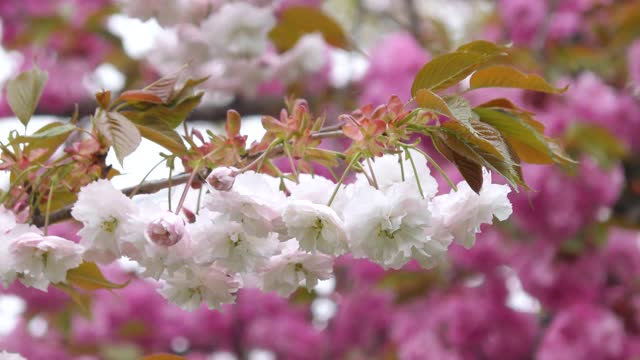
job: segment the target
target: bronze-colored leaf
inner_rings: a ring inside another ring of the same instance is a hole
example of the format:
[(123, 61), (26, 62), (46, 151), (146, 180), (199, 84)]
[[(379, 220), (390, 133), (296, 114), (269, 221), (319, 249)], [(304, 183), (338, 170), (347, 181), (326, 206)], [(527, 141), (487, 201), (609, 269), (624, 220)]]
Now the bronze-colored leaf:
[(423, 66), (416, 76), (412, 85), (411, 95), (415, 97), (419, 89), (427, 89), (435, 92), (446, 89), (462, 80), (472, 73), (482, 65), (498, 57), (506, 55), (503, 48), (486, 41), (478, 41), (466, 44), (460, 47), (454, 52), (435, 57), (429, 62)]
[(95, 125), (100, 134), (104, 136), (113, 148), (118, 160), (122, 164), (125, 157), (132, 153), (139, 145), (141, 141), (141, 134), (135, 125), (126, 117), (122, 114), (117, 112), (107, 112), (101, 109), (98, 109), (94, 118)]
[(474, 110), (479, 116), (481, 121), (491, 125), (499, 131), (509, 142), (512, 145), (513, 149), (524, 162), (538, 164), (549, 164), (554, 162), (552, 153), (544, 136), (520, 117), (507, 112), (486, 108), (475, 108)]
[(568, 86), (561, 88), (554, 87), (541, 77), (535, 74), (525, 74), (512, 67), (503, 65), (494, 65), (477, 71), (470, 77), (470, 88), (473, 89), (488, 87), (494, 87), (517, 88), (534, 91), (554, 94), (561, 93), (567, 90)]
[(478, 163), (457, 153), (447, 146), (447, 144), (441, 139), (436, 136), (433, 136), (432, 141), (436, 149), (447, 159), (454, 164), (470, 187), (477, 193), (482, 189), (483, 181), (482, 166)]
[(126, 287), (130, 281), (128, 281), (122, 284), (113, 283), (105, 278), (98, 266), (94, 263), (85, 261), (75, 268), (71, 269), (67, 272), (67, 282), (72, 285), (82, 289), (88, 290), (109, 289), (120, 289)]
[(416, 102), (420, 108), (438, 113), (439, 114), (446, 116), (451, 119), (455, 119), (455, 116), (445, 101), (441, 97), (427, 89), (420, 89), (416, 94), (415, 98)]
[(280, 53), (293, 48), (299, 39), (304, 35), (317, 32), (321, 34), (326, 42), (335, 47), (346, 49), (349, 47), (349, 41), (341, 26), (331, 17), (318, 8), (302, 6), (294, 6), (287, 9), (282, 13), (277, 24), (268, 35)]

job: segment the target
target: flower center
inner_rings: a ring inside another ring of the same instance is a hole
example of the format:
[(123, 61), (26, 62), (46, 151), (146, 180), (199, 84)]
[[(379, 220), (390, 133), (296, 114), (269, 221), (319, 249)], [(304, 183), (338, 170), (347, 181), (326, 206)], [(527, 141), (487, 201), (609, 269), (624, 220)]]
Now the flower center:
[(118, 225), (118, 220), (112, 216), (111, 215), (110, 220), (105, 221), (101, 224), (101, 228), (105, 231), (111, 233), (113, 233), (116, 229)]

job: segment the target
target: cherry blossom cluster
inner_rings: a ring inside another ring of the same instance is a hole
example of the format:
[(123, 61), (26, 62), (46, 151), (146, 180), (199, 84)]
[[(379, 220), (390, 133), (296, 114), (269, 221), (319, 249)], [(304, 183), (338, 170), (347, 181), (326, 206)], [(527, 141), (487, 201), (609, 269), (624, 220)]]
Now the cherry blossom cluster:
[(205, 84), (210, 101), (219, 102), (229, 101), (236, 94), (253, 96), (260, 92), (283, 93), (286, 86), (323, 70), (327, 64), (329, 47), (319, 33), (311, 33), (300, 38), (294, 47), (282, 53), (277, 53), (267, 34), (276, 24), (278, 15), (291, 6), (318, 6), (320, 1), (282, 1), (278, 0), (256, 1), (174, 0), (154, 1), (138, 1), (120, 0), (124, 14), (144, 20), (154, 18), (166, 30), (157, 39), (154, 49), (148, 55), (149, 62), (162, 74), (170, 74), (186, 63), (191, 63), (190, 76), (195, 77), (211, 76)]
[[(511, 189), (505, 185), (492, 184), (489, 173), (485, 173), (485, 184), (478, 194), (464, 182), (459, 183), (458, 190), (438, 195), (436, 183), (420, 153), (411, 150), (407, 153), (383, 156), (373, 163), (370, 174), (358, 174), (350, 185), (338, 185), (319, 175), (300, 175), (298, 183), (250, 171), (241, 173), (235, 168), (216, 168), (208, 177), (208, 191), (198, 200), (186, 202), (181, 212), (171, 212), (157, 195), (143, 195), (127, 198), (107, 180), (98, 180), (82, 188), (72, 211), (73, 217), (82, 223), (80, 245), (62, 243), (61, 239), (31, 234), (4, 242), (11, 244), (8, 253), (18, 254), (38, 251), (40, 262), (16, 259), (13, 265), (25, 285), (63, 281), (65, 270), (77, 266), (81, 259), (107, 264), (123, 256), (135, 261), (143, 267), (142, 276), (159, 280), (159, 292), (171, 302), (192, 311), (204, 303), (213, 309), (232, 302), (241, 287), (255, 287), (287, 297), (302, 285), (310, 288), (332, 276), (334, 257), (347, 253), (376, 262), (386, 268), (399, 269), (414, 258), (424, 268), (432, 267), (442, 260), (453, 240), (470, 248), (482, 224), (491, 223), (494, 217), (504, 221), (512, 212), (507, 196)], [(56, 270), (47, 268), (47, 259), (58, 259)], [(375, 177), (377, 187), (370, 184), (370, 177)], [(15, 229), (7, 235), (13, 237)]]

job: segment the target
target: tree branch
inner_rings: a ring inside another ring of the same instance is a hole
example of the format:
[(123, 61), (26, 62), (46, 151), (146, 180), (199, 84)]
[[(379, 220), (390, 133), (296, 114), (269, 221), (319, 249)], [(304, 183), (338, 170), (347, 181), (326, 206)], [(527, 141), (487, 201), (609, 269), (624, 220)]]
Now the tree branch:
[[(220, 106), (209, 105), (199, 106), (190, 113), (187, 120), (202, 120), (221, 121), (226, 118), (226, 114), (229, 109), (233, 109), (244, 115), (270, 115), (277, 116), (284, 105), (283, 97), (267, 97), (269, 96), (252, 99), (238, 97), (232, 102), (226, 105)], [(59, 111), (47, 111), (42, 109), (38, 109), (35, 115), (45, 115), (63, 117), (72, 117), (75, 110), (75, 104)], [(81, 116), (86, 115), (93, 114), (97, 106), (96, 102), (91, 99), (78, 104), (78, 112)]]
[[(169, 179), (163, 179), (145, 183), (141, 186), (139, 188), (136, 194), (150, 194), (169, 187)], [(49, 216), (49, 224), (60, 222), (71, 218), (71, 214), (72, 206), (68, 206), (53, 212)], [(190, 177), (191, 173), (183, 173), (171, 178), (171, 186), (186, 184)], [(40, 227), (43, 226), (46, 220), (44, 215), (38, 215), (33, 218), (31, 223), (36, 226)], [(129, 196), (137, 186), (133, 186), (121, 190), (125, 195)], [(197, 177), (194, 181), (202, 181), (204, 180)]]

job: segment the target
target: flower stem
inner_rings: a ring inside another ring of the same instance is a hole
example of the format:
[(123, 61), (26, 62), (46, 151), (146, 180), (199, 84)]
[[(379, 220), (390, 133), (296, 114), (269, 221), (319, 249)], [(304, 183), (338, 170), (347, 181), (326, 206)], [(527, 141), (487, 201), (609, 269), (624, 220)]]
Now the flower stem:
[(189, 178), (189, 179), (186, 184), (178, 204), (175, 211), (176, 214), (179, 214), (181, 209), (183, 205), (190, 187), (199, 169), (200, 165), (200, 161), (198, 161), (194, 167)]
[(403, 147), (407, 155), (407, 157), (410, 161), (416, 180), (417, 186), (422, 198), (424, 199), (425, 198), (423, 190), (420, 182), (419, 175), (416, 168), (414, 161), (409, 151), (409, 147)]
[(345, 170), (344, 171), (335, 188), (328, 202), (327, 206), (331, 206), (345, 178), (349, 171), (356, 161), (358, 161), (361, 155), (361, 153), (357, 153), (352, 159)]
[(378, 183), (372, 166), (371, 161), (369, 157), (366, 158), (367, 164), (367, 165), (371, 174), (373, 184), (372, 185), (377, 189), (379, 189)]
[(48, 233), (49, 217), (50, 211), (53, 195), (53, 190), (57, 179), (58, 178), (54, 176), (51, 183), (47, 200), (46, 208), (45, 213), (45, 219), (44, 229), (43, 231), (46, 236)]
[(146, 174), (140, 182), (129, 195), (130, 199), (131, 198), (136, 195), (141, 187), (144, 183), (144, 182), (151, 173), (152, 172), (161, 164), (167, 160), (168, 159), (164, 158), (163, 159), (151, 168)]
[(168, 181), (168, 207), (169, 211), (172, 211), (172, 183), (173, 167), (170, 167)]
[(437, 163), (436, 161), (425, 152), (418, 148), (413, 146), (410, 147), (423, 155), (443, 176), (447, 182), (454, 191), (458, 191), (457, 187), (448, 176), (444, 171)]

